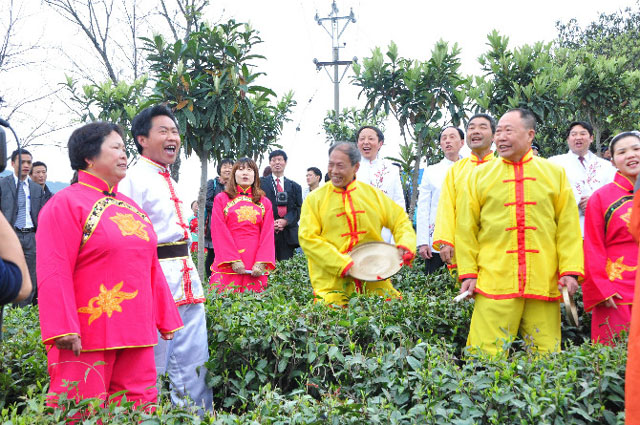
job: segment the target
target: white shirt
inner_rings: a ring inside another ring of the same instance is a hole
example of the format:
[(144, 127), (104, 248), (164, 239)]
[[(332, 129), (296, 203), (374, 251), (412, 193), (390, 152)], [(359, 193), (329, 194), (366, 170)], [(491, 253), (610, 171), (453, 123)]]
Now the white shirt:
[[(307, 187), (303, 188), (302, 197), (303, 200), (308, 196), (311, 191), (311, 190), (309, 186), (305, 186)], [(321, 187), (320, 183), (317, 188), (316, 186), (316, 189), (313, 190), (315, 190), (319, 189)]]
[(279, 177), (273, 174), (271, 176), (273, 180), (273, 185), (274, 193), (277, 193), (277, 188), (278, 180), (284, 192), (285, 179), (286, 180), (287, 178), (283, 175)]
[[(568, 153), (551, 157), (549, 161), (561, 166), (565, 169), (568, 179), (572, 187), (577, 204), (583, 196), (589, 196), (599, 188), (613, 181), (616, 171), (615, 167), (610, 162), (599, 157), (589, 151), (584, 155), (584, 167), (579, 159), (579, 156), (570, 151)], [(584, 236), (584, 216), (582, 211), (580, 211), (580, 224)]]
[(381, 190), (405, 210), (405, 201), (404, 194), (400, 178), (400, 173), (399, 168), (394, 165), (388, 160), (377, 158), (371, 161), (363, 157), (361, 160), (359, 169), (357, 173), (358, 180), (365, 182)]
[[(31, 217), (31, 212), (30, 189), (28, 183), (30, 179), (28, 175), (27, 178), (23, 181), (20, 184), (25, 195), (26, 219), (24, 228), (30, 228), (34, 227), (33, 221)], [(13, 175), (14, 179), (14, 183), (17, 187), (18, 183), (18, 178), (14, 172)], [(17, 210), (16, 213), (17, 215)]]
[[(190, 234), (187, 220), (189, 216), (185, 214), (184, 205), (177, 191), (177, 183), (169, 176), (164, 176), (170, 172), (167, 168), (146, 158), (141, 156), (136, 164), (128, 169), (126, 177), (118, 185), (118, 191), (134, 200), (148, 214), (158, 238), (158, 244), (164, 244), (182, 241), (190, 242)], [(160, 263), (175, 300), (178, 305), (201, 302), (205, 300), (199, 276), (190, 255), (173, 259), (161, 259)]]
[[(399, 168), (394, 165), (388, 160), (377, 158), (372, 161), (362, 157), (359, 168), (357, 172), (357, 179), (373, 186), (379, 189), (404, 209), (406, 210), (404, 194), (402, 187)], [(381, 234), (382, 239), (388, 243), (395, 244), (391, 232), (388, 228), (383, 228)]]
[[(443, 182), (446, 176), (447, 170), (455, 163), (445, 157), (443, 160), (424, 169), (423, 176), (419, 188), (419, 195), (417, 205), (417, 246), (425, 245), (432, 246), (438, 203)], [(432, 252), (439, 252), (434, 250)]]

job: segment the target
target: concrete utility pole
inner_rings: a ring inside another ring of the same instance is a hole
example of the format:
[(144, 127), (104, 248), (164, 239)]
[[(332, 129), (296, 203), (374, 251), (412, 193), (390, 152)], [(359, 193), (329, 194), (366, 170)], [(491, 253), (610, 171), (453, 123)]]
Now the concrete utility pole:
[[(331, 13), (328, 17), (320, 18), (316, 12), (315, 18), (316, 22), (323, 27), (332, 38), (333, 57), (333, 61), (329, 62), (321, 62), (314, 58), (313, 62), (318, 70), (324, 67), (334, 85), (334, 98), (335, 120), (338, 121), (340, 111), (339, 108), (339, 86), (340, 82), (353, 62), (357, 62), (357, 57), (354, 57), (353, 60), (339, 61), (339, 48), (344, 47), (345, 43), (341, 46), (339, 40), (347, 26), (351, 22), (356, 22), (352, 8), (348, 16), (338, 16), (338, 9), (335, 0), (333, 0)], [(333, 65), (334, 68), (333, 77), (326, 68)], [(341, 76), (339, 74), (339, 66), (346, 66)], [(325, 25), (325, 21), (330, 21), (331, 27), (330, 31)], [(340, 29), (339, 20), (347, 20)]]

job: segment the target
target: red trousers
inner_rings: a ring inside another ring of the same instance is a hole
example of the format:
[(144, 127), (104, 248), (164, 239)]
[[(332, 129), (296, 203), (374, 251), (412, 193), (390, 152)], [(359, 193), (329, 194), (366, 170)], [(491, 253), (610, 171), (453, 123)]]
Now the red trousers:
[(598, 304), (592, 309), (592, 323), (591, 330), (592, 340), (594, 343), (598, 342), (602, 344), (612, 346), (614, 345), (612, 340), (614, 336), (618, 336), (623, 331), (629, 331), (632, 313), (632, 305), (618, 305), (617, 309), (605, 307)]
[[(54, 347), (48, 352), (48, 368), (51, 380), (50, 391), (53, 395), (50, 402), (55, 406), (56, 394), (68, 392), (68, 398), (99, 398), (105, 400), (118, 391), (126, 390), (126, 401), (135, 401), (136, 406), (157, 402), (156, 372), (153, 347), (142, 347), (107, 350), (91, 352), (82, 352), (79, 357), (75, 356), (71, 350), (59, 350)], [(64, 382), (77, 382), (77, 388), (73, 388)], [(120, 395), (111, 401), (118, 401), (123, 397)]]

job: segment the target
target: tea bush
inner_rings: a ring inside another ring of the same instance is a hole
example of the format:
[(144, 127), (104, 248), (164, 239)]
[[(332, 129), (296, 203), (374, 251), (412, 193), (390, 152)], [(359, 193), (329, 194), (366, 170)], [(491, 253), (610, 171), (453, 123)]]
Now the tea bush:
[[(455, 282), (447, 273), (426, 277), (421, 272), (421, 263), (394, 276), (394, 285), (402, 291), (403, 299), (386, 302), (376, 297), (352, 296), (347, 309), (331, 308), (313, 302), (304, 258), (296, 257), (280, 265), (270, 277), (270, 288), (262, 294), (209, 294), (206, 307), (209, 333), (210, 360), (206, 365), (217, 411), (203, 419), (184, 409), (172, 408), (164, 394), (155, 413), (147, 413), (111, 406), (100, 409), (96, 400), (81, 403), (93, 403), (97, 414), (90, 419), (112, 423), (313, 424), (445, 424), (612, 424), (624, 422), (624, 374), (627, 348), (623, 344), (615, 348), (590, 345), (588, 321), (579, 328), (563, 327), (564, 352), (540, 357), (526, 352), (521, 341), (507, 341), (508, 353), (492, 359), (464, 352), (473, 303), (452, 304), (451, 300), (456, 294)], [(5, 341), (1, 347), (0, 385), (3, 423), (63, 423), (66, 414), (83, 408), (70, 401), (64, 409), (53, 412), (43, 403), (47, 380), (46, 359), (39, 337), (36, 310), (11, 310), (5, 320)]]
[(26, 394), (26, 389), (30, 386), (35, 386), (35, 390), (41, 390), (44, 384), (48, 383), (46, 353), (40, 338), (40, 333), (38, 311), (36, 307), (18, 308), (11, 308), (5, 307), (2, 335), (3, 340), (0, 344), (0, 407), (16, 402), (20, 396)]

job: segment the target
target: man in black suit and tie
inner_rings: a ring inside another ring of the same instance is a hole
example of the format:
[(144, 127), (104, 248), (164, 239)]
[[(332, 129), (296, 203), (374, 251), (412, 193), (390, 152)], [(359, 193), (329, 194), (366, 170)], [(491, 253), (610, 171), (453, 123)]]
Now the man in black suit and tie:
[(17, 235), (25, 255), (25, 259), (28, 267), (33, 287), (31, 295), (16, 305), (23, 306), (37, 303), (36, 254), (35, 232), (37, 227), (39, 213), (45, 202), (45, 197), (42, 187), (30, 179), (29, 175), (32, 165), (32, 156), (25, 148), (13, 152), (11, 156), (11, 164), (14, 170), (13, 174), (0, 179), (0, 210), (13, 228)]
[(298, 224), (302, 203), (302, 190), (300, 185), (293, 181), (284, 177), (284, 172), (288, 158), (285, 152), (281, 150), (275, 150), (269, 154), (269, 161), (272, 171), (272, 175), (261, 178), (261, 187), (272, 204), (274, 217), (276, 259), (279, 261), (291, 258), (294, 254), (294, 250), (299, 246), (298, 239)]

